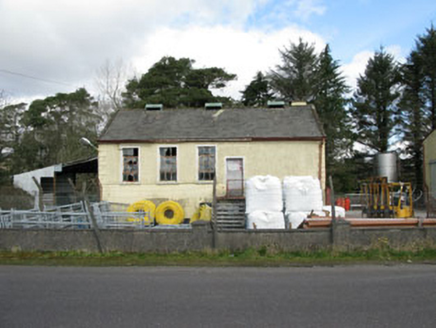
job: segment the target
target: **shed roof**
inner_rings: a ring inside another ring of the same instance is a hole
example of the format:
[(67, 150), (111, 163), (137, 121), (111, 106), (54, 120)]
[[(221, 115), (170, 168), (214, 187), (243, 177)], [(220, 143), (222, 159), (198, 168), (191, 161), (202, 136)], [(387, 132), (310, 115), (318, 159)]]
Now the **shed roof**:
[(141, 109), (119, 111), (107, 127), (98, 142), (148, 142), (171, 141), (187, 141), (272, 140), (306, 139), (311, 140), (324, 138), (324, 133), (313, 106), (299, 106), (293, 107), (276, 109), (256, 108), (226, 109), (215, 111), (200, 109), (187, 109), (156, 111), (148, 111)]
[(433, 130), (426, 135), (423, 141), (423, 144), (425, 144), (430, 137), (431, 136), (435, 133), (436, 133), (436, 129)]

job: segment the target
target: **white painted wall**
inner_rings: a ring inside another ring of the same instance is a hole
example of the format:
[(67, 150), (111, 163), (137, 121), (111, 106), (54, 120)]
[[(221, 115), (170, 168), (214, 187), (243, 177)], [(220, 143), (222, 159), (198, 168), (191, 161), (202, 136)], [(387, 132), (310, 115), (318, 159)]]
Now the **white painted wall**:
[(23, 173), (19, 174), (13, 176), (13, 183), (15, 187), (20, 188), (32, 195), (34, 195), (36, 200), (40, 191), (39, 190), (31, 177), (35, 177), (40, 183), (42, 177), (54, 177), (54, 172), (60, 172), (62, 169), (60, 165), (55, 165), (53, 166), (47, 167), (36, 170)]

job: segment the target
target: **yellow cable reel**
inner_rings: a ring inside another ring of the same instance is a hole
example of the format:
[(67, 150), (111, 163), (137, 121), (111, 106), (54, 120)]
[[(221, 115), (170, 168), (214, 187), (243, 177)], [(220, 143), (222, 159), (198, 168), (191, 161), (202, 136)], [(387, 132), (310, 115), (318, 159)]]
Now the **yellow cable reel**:
[(200, 220), (201, 214), (201, 208), (199, 207), (192, 216), (190, 220), (190, 223), (192, 223), (196, 221)]
[(131, 217), (126, 220), (129, 222), (137, 222), (139, 223), (144, 222), (144, 224), (150, 224), (152, 223), (155, 216), (156, 207), (154, 203), (150, 201), (146, 200), (142, 200), (131, 204), (127, 209), (127, 212), (134, 213), (144, 213), (144, 217), (140, 218), (135, 217)]
[(211, 221), (212, 213), (212, 209), (209, 205), (205, 204), (202, 204), (196, 211), (193, 215), (190, 221), (192, 223), (199, 220), (206, 221)]
[(182, 223), (184, 219), (184, 211), (181, 205), (174, 201), (165, 201), (158, 206), (156, 210), (156, 223), (164, 225), (173, 225)]

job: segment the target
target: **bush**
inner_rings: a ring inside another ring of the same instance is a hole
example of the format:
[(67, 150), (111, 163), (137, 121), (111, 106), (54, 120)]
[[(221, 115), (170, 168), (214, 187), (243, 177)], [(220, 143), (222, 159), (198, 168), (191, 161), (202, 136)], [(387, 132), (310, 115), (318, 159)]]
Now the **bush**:
[(30, 209), (34, 207), (34, 197), (23, 190), (15, 187), (11, 185), (0, 185), (0, 209), (7, 210), (12, 209)]

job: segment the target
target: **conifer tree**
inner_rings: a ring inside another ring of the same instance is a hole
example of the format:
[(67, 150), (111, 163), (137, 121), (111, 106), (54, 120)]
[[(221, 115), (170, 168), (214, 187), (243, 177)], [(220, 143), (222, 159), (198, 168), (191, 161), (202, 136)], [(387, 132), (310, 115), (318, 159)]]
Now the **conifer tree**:
[(422, 66), (421, 71), (423, 75), (423, 99), (425, 103), (426, 110), (429, 111), (431, 126), (432, 130), (436, 129), (436, 30), (432, 24), (425, 35), (419, 36), (416, 42), (416, 55)]
[(270, 87), (268, 79), (264, 75), (263, 73), (259, 71), (254, 78), (242, 93), (242, 103), (246, 106), (262, 106), (266, 105), (267, 101), (272, 99), (273, 97)]
[(337, 61), (332, 58), (328, 44), (320, 55), (319, 59), (319, 63), (316, 74), (317, 78), (314, 87), (314, 104), (321, 120), (326, 134), (329, 138), (327, 141), (327, 157), (332, 161), (335, 154), (341, 156), (346, 152), (349, 147), (351, 135), (347, 124), (349, 121), (345, 107), (347, 103), (345, 96), (349, 89), (345, 83), (345, 79), (339, 71), (340, 67)]
[(357, 135), (357, 141), (373, 150), (380, 152), (386, 152), (390, 145), (389, 140), (394, 134), (394, 129), (398, 122), (398, 103), (400, 95), (400, 73), (399, 68), (392, 55), (388, 54), (383, 48), (376, 52), (372, 58), (368, 61), (364, 74), (359, 77), (357, 81), (358, 88), (354, 95), (352, 112), (354, 121), (354, 125)]
[(403, 140), (406, 146), (405, 150), (406, 158), (403, 162), (403, 167), (406, 168), (405, 172), (410, 172), (406, 179), (412, 181), (420, 189), (422, 188), (423, 178), (423, 156), (422, 143), (425, 137), (431, 130), (435, 129), (436, 119), (435, 115), (436, 105), (436, 32), (432, 24), (425, 35), (418, 36), (415, 46), (402, 68), (402, 72), (403, 92), (400, 105), (401, 113), (401, 130), (403, 134)]
[(430, 119), (425, 110), (423, 93), (424, 87), (424, 81), (423, 77), (422, 64), (416, 51), (412, 51), (406, 62), (402, 67), (402, 73), (403, 91), (400, 105), (400, 113), (401, 123), (400, 127), (403, 134), (403, 141), (406, 146), (405, 152), (407, 158), (403, 163), (406, 169), (405, 172), (411, 172), (413, 173), (405, 176), (406, 180), (413, 181), (418, 188), (422, 188), (422, 167), (423, 161), (422, 144), (423, 140), (429, 129)]
[(206, 102), (223, 101), (228, 101), (228, 99), (217, 97), (213, 95), (211, 89), (219, 89), (225, 87), (228, 82), (236, 79), (236, 75), (227, 73), (224, 69), (215, 67), (197, 69), (193, 68), (194, 60), (187, 58), (164, 57), (156, 63), (144, 74), (139, 78), (134, 78), (128, 81), (126, 85), (126, 91), (123, 95), (125, 106), (132, 108), (143, 108), (146, 103), (159, 103), (171, 108), (182, 107), (203, 107)]
[(289, 48), (284, 48), (283, 50), (279, 50), (283, 64), (276, 66), (276, 69), (271, 71), (270, 76), (272, 88), (278, 96), (290, 100), (302, 100), (308, 102), (312, 101), (314, 97), (314, 87), (316, 79), (318, 60), (318, 55), (316, 54), (314, 45), (305, 42), (300, 38), (298, 44), (291, 43)]
[[(298, 44), (291, 43), (290, 47), (280, 51), (282, 62), (270, 73), (271, 85), (275, 94), (288, 100), (303, 100), (315, 106), (326, 135), (326, 163), (327, 175), (333, 175), (336, 184), (342, 190), (351, 189), (350, 176), (350, 166), (345, 158), (351, 155), (353, 140), (353, 135), (349, 126), (350, 119), (346, 107), (347, 103), (346, 94), (349, 90), (341, 73), (339, 62), (333, 59), (328, 44), (320, 54), (316, 53), (314, 46), (300, 40)], [(337, 180), (339, 176), (343, 176), (342, 181)]]
[(316, 72), (316, 81), (313, 87), (314, 98), (313, 103), (317, 111), (327, 137), (326, 142), (326, 164), (327, 174), (336, 177), (336, 175), (345, 175), (346, 171), (342, 164), (344, 163), (344, 158), (350, 155), (353, 141), (353, 136), (349, 125), (350, 121), (346, 109), (347, 100), (345, 96), (349, 89), (346, 84), (345, 80), (340, 71), (340, 67), (338, 62), (332, 58), (329, 46), (327, 45), (319, 56), (319, 63)]
[(97, 104), (85, 88), (81, 88), (71, 93), (58, 93), (54, 96), (34, 100), (24, 114), (22, 120), (24, 132), (21, 136), (19, 146), (15, 149), (18, 156), (14, 157), (14, 165), (20, 171), (29, 170), (88, 157), (95, 154), (92, 150), (82, 146), (79, 142), (80, 137), (86, 137), (95, 143), (98, 127), (101, 119), (97, 113)]

